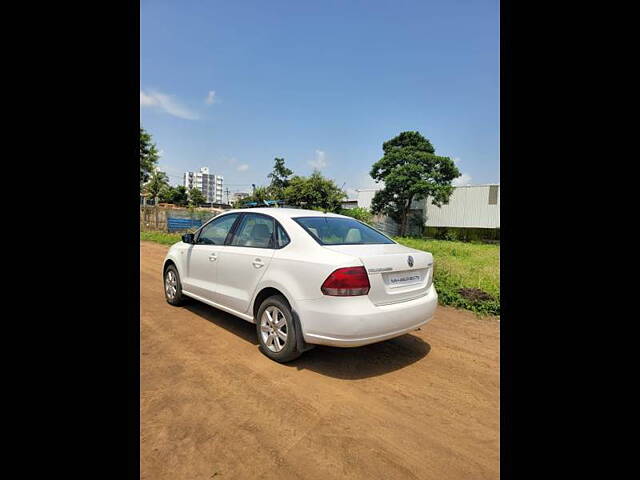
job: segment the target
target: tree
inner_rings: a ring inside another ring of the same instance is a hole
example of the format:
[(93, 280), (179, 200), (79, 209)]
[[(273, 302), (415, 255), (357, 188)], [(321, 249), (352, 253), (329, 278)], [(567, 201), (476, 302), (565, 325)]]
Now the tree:
[(384, 183), (384, 188), (375, 193), (371, 207), (372, 213), (385, 213), (400, 223), (400, 235), (406, 235), (408, 228), (408, 219), (412, 202), (430, 197), (433, 205), (438, 207), (447, 203), (453, 190), (452, 181), (461, 175), (451, 158), (435, 155), (435, 150), (431, 143), (417, 131), (406, 131), (383, 144), (383, 157), (372, 165), (370, 175), (375, 181)]
[(155, 143), (153, 143), (151, 135), (145, 131), (141, 126), (140, 128), (140, 191), (142, 191), (144, 186), (150, 179), (156, 167), (156, 165), (159, 159), (159, 155)]
[(168, 183), (168, 179), (165, 173), (157, 170), (153, 170), (151, 174), (148, 182), (144, 185), (144, 189), (154, 200), (156, 204), (161, 193), (162, 193), (169, 187)]
[(289, 185), (284, 189), (284, 195), (288, 204), (306, 208), (314, 208), (321, 209), (325, 211), (338, 212), (341, 208), (341, 202), (347, 196), (345, 192), (338, 187), (333, 180), (323, 177), (319, 170), (315, 170), (310, 177), (295, 176), (289, 181)]
[(184, 185), (180, 185), (173, 188), (171, 196), (171, 203), (177, 206), (186, 206), (189, 202), (189, 198), (187, 190)]
[(280, 158), (276, 157), (274, 160), (274, 166), (272, 172), (267, 176), (272, 180), (269, 187), (273, 196), (282, 196), (285, 188), (289, 185), (288, 177), (292, 175), (293, 171), (286, 167), (284, 163), (285, 162), (284, 158)]
[(190, 204), (197, 206), (198, 206), (206, 202), (206, 199), (200, 190), (196, 188), (193, 188), (188, 191), (188, 195)]
[(176, 187), (170, 186), (167, 183), (161, 190), (159, 196), (160, 201), (173, 204), (177, 206), (186, 206), (189, 202), (189, 198), (188, 193), (186, 187), (181, 185)]
[(171, 203), (171, 200), (173, 195), (174, 187), (170, 186), (171, 185), (166, 185), (160, 190), (158, 198), (159, 202), (164, 203)]
[(266, 200), (274, 200), (276, 199), (273, 194), (272, 190), (268, 187), (255, 187), (253, 194), (238, 201), (241, 206), (248, 202), (253, 202), (262, 203)]

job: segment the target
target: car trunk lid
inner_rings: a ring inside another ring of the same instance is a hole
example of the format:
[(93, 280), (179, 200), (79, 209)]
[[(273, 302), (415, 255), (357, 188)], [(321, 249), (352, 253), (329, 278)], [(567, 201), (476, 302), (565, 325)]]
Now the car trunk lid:
[(413, 249), (397, 244), (359, 244), (355, 245), (326, 245), (325, 248), (334, 251), (356, 257), (361, 261), (367, 271), (370, 280), (371, 288), (368, 295), (375, 305), (384, 305), (398, 303), (418, 298), (426, 294), (432, 282), (433, 258), (431, 253)]

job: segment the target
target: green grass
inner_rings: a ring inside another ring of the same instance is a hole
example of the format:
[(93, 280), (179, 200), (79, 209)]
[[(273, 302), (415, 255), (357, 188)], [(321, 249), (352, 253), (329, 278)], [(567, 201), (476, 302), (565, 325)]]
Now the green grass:
[[(500, 315), (499, 259), (500, 247), (494, 244), (469, 243), (463, 242), (404, 237), (395, 237), (394, 240), (409, 247), (430, 252), (434, 257), (434, 283), (439, 295), (439, 300), (441, 304), (467, 309), (482, 315)], [(472, 301), (464, 298), (457, 292), (462, 288), (477, 288), (491, 295), (492, 300)]]
[[(472, 243), (407, 237), (394, 237), (396, 241), (409, 247), (430, 252), (434, 257), (434, 283), (438, 292), (439, 300), (441, 304), (469, 310), (481, 315), (500, 315), (499, 260), (500, 245)], [(140, 232), (140, 240), (150, 241), (166, 245), (171, 245), (181, 240), (181, 234), (175, 234), (160, 232)], [(464, 298), (457, 292), (462, 288), (478, 288), (492, 296), (494, 300), (472, 301)]]
[(146, 232), (140, 231), (140, 240), (156, 242), (165, 245), (172, 245), (176, 243), (181, 240), (182, 234), (174, 233), (169, 233), (150, 231)]

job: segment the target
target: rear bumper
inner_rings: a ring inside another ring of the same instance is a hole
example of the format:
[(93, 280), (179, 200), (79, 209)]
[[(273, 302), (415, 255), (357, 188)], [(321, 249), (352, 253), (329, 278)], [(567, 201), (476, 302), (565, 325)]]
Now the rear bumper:
[(302, 326), (304, 340), (308, 343), (345, 347), (354, 347), (382, 341), (399, 336), (416, 329), (431, 320), (437, 305), (437, 293), (432, 284), (426, 295), (414, 300), (383, 306), (375, 306), (367, 296), (345, 297), (332, 297), (328, 296), (317, 299), (297, 302), (297, 310)]

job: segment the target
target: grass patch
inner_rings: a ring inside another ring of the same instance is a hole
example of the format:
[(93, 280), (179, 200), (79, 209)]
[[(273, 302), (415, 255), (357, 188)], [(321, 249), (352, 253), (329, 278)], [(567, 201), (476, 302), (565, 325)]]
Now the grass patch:
[[(500, 315), (499, 260), (500, 245), (472, 243), (407, 237), (394, 237), (397, 242), (409, 247), (430, 252), (434, 257), (434, 283), (438, 292), (439, 300), (441, 304), (469, 310), (481, 315)], [(145, 232), (140, 231), (140, 240), (156, 242), (165, 245), (171, 245), (181, 240), (181, 234), (149, 231)]]
[(182, 234), (176, 233), (170, 233), (151, 231), (140, 231), (140, 240), (154, 242), (159, 243), (165, 245), (173, 245), (181, 240)]
[[(444, 305), (448, 305), (473, 311), (481, 315), (500, 315), (499, 260), (500, 246), (493, 244), (469, 243), (463, 242), (406, 237), (395, 237), (397, 242), (409, 247), (430, 252), (434, 257), (434, 283), (439, 295), (439, 302)], [(476, 288), (489, 295), (478, 295)]]

